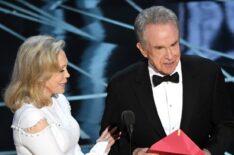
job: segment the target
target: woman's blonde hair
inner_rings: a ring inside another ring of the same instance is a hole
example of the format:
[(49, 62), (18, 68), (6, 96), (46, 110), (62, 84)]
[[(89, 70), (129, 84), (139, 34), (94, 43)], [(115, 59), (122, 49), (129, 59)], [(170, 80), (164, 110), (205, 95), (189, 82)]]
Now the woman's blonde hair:
[(23, 103), (29, 103), (34, 105), (39, 108), (43, 107), (50, 104), (51, 99), (43, 95), (43, 91), (45, 83), (53, 74), (59, 70), (58, 59), (58, 55), (60, 51), (64, 48), (65, 44), (64, 40), (57, 40), (51, 36), (41, 35), (33, 36), (28, 38), (20, 47), (17, 54), (12, 75), (11, 80), (8, 86), (5, 91), (4, 95), (4, 99), (6, 106), (10, 108), (13, 112), (20, 108)]

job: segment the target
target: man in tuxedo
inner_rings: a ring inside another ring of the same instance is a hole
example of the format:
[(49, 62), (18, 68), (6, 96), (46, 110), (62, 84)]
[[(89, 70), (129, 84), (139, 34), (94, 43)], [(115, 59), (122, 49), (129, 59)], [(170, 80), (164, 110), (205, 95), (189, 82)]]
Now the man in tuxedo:
[[(178, 129), (182, 129), (204, 152), (205, 154), (222, 155), (228, 147), (233, 139), (234, 135), (234, 121), (228, 96), (225, 87), (224, 77), (219, 66), (210, 60), (196, 56), (189, 56), (181, 55), (179, 40), (180, 39), (179, 32), (178, 20), (174, 12), (162, 6), (153, 6), (142, 11), (136, 18), (134, 27), (138, 41), (136, 45), (140, 52), (146, 59), (130, 66), (116, 74), (111, 80), (108, 86), (107, 93), (106, 105), (102, 120), (102, 130), (107, 126), (111, 124), (117, 125), (122, 131), (122, 135), (118, 142), (112, 146), (110, 155), (122, 155), (129, 154), (129, 149), (131, 149), (131, 154), (136, 155), (141, 155), (146, 154), (148, 148), (153, 144)], [(121, 119), (121, 113), (126, 110), (130, 110), (134, 112), (135, 116), (135, 122), (133, 132), (130, 137), (126, 129), (122, 124)]]

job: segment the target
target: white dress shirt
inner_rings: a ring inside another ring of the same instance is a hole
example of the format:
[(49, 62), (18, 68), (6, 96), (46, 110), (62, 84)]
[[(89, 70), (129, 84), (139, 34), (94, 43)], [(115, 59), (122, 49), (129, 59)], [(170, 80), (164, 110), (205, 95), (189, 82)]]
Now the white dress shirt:
[(153, 66), (149, 63), (148, 62), (148, 66), (150, 77), (153, 94), (154, 100), (158, 114), (165, 132), (168, 135), (176, 130), (180, 128), (181, 119), (182, 111), (182, 96), (183, 92), (182, 87), (182, 77), (181, 66), (181, 62), (179, 62), (175, 70), (172, 74), (176, 72), (178, 72), (179, 76), (179, 83), (167, 82), (163, 82), (157, 86), (155, 88), (152, 81), (152, 76), (154, 75), (163, 76), (163, 75), (156, 71)]

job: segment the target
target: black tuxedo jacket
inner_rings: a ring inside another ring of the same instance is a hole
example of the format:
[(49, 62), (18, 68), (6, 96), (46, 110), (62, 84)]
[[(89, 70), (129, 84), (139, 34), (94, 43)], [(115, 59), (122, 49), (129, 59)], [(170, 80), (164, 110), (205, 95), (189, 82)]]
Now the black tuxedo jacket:
[[(183, 101), (182, 118), (180, 127), (201, 149), (206, 148), (214, 155), (222, 155), (234, 136), (234, 126), (230, 103), (225, 87), (224, 79), (220, 67), (210, 60), (194, 56), (182, 56), (181, 59), (182, 72), (183, 88)], [(101, 130), (104, 130), (105, 127), (109, 125), (117, 125), (122, 131), (122, 136), (111, 148), (110, 154), (121, 155), (129, 154), (129, 149), (133, 150), (138, 147), (149, 147), (156, 142), (166, 136), (165, 132), (160, 121), (154, 101), (148, 69), (148, 63), (146, 59), (121, 71), (113, 77), (108, 86), (107, 93), (106, 105), (101, 124)], [(125, 110), (130, 110), (134, 112), (135, 118), (134, 130), (130, 141), (129, 135), (121, 121), (121, 113)], [(129, 145), (131, 142), (131, 148)]]

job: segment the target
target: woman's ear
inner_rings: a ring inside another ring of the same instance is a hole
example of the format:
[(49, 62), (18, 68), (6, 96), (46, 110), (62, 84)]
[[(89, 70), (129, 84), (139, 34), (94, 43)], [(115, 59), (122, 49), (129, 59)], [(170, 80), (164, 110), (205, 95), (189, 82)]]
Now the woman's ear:
[(144, 49), (142, 46), (143, 45), (139, 42), (137, 42), (136, 46), (144, 57), (147, 58), (148, 58), (148, 52), (145, 50)]

